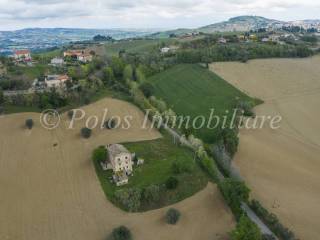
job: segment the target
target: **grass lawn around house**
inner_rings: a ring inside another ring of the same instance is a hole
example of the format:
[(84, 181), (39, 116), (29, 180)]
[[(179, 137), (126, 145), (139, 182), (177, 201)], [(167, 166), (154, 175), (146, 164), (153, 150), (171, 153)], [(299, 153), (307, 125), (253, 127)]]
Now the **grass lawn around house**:
[[(155, 140), (123, 144), (131, 153), (136, 153), (138, 157), (144, 159), (144, 164), (140, 166), (134, 166), (133, 176), (129, 177), (129, 184), (119, 187), (107, 180), (112, 176), (112, 170), (103, 171), (99, 163), (94, 161), (95, 168), (102, 187), (107, 197), (116, 205), (120, 207), (117, 203), (114, 194), (116, 190), (127, 188), (140, 188), (141, 190), (153, 184), (160, 185), (164, 185), (166, 180), (171, 176), (175, 176), (179, 181), (178, 187), (173, 190), (165, 190), (162, 194), (160, 202), (148, 204), (142, 203), (140, 211), (148, 210), (158, 208), (175, 203), (191, 196), (205, 187), (209, 180), (207, 176), (202, 170), (194, 158), (194, 154), (187, 148), (175, 145), (170, 135), (162, 130), (163, 138)], [(178, 161), (176, 160), (183, 162), (183, 164), (190, 165), (191, 169), (190, 172), (186, 172), (179, 174), (174, 174), (172, 167), (173, 162)]]
[[(243, 93), (209, 70), (197, 64), (180, 64), (149, 78), (148, 80), (155, 88), (155, 96), (162, 99), (179, 115), (188, 116), (192, 119), (200, 115), (205, 116), (207, 120), (210, 114), (210, 110), (214, 108), (214, 115), (220, 116), (224, 116), (227, 109), (230, 113), (226, 115), (230, 117), (233, 109), (239, 99), (247, 101), (256, 101)], [(214, 142), (217, 134), (215, 131), (205, 127), (194, 132), (197, 136), (208, 142)]]

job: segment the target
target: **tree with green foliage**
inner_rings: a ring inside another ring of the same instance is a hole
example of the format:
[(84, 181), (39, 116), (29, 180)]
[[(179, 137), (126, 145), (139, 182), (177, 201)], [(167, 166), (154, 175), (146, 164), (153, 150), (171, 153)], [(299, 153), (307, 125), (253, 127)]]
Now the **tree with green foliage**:
[(135, 73), (136, 81), (140, 83), (144, 83), (146, 80), (146, 78), (143, 71), (142, 70), (140, 66), (137, 68), (136, 67)]
[(34, 123), (33, 119), (27, 119), (25, 123), (25, 124), (28, 129), (32, 129), (34, 124)]
[(107, 157), (107, 151), (105, 147), (103, 146), (101, 146), (97, 148), (93, 151), (92, 157), (93, 161), (99, 162), (103, 162), (106, 161)]
[(166, 214), (165, 218), (167, 223), (170, 224), (174, 225), (175, 224), (179, 221), (181, 214), (178, 210), (174, 208), (170, 208), (166, 213)]
[(107, 120), (104, 124), (104, 128), (109, 129), (114, 129), (117, 125), (117, 123), (115, 119), (111, 119)]
[(159, 185), (152, 184), (152, 185), (146, 187), (143, 192), (143, 197), (145, 201), (153, 203), (159, 201), (161, 194), (161, 189)]
[(162, 99), (158, 99), (154, 96), (151, 96), (149, 99), (149, 100), (152, 106), (153, 105), (159, 112), (164, 113), (167, 109), (167, 105)]
[(121, 58), (113, 56), (111, 60), (111, 62), (110, 66), (113, 70), (115, 77), (120, 80), (121, 78), (122, 80), (123, 73), (125, 66), (125, 64)]
[(207, 56), (203, 56), (201, 59), (201, 60), (205, 65), (208, 70), (209, 68), (209, 64), (211, 61), (211, 59)]
[(106, 86), (109, 85), (113, 84), (115, 80), (115, 78), (113, 70), (111, 67), (108, 67), (104, 69), (103, 81)]
[(154, 89), (153, 85), (147, 82), (145, 82), (141, 84), (139, 88), (140, 88), (140, 89), (143, 93), (146, 98), (148, 98), (152, 96), (155, 90)]
[(74, 112), (75, 114), (74, 110), (69, 110), (67, 114), (69, 119), (71, 120), (74, 116)]
[(111, 235), (111, 239), (114, 240), (132, 240), (132, 235), (130, 231), (127, 227), (123, 226), (119, 226), (121, 227), (118, 227), (114, 229), (113, 230)]
[(244, 202), (248, 201), (250, 190), (245, 184), (244, 182), (228, 178), (226, 178), (218, 184), (220, 190), (226, 201), (237, 218), (238, 218), (242, 215), (243, 211), (241, 208), (241, 203)]
[(301, 40), (307, 42), (314, 44), (315, 44), (319, 41), (318, 40), (317, 36), (313, 35), (305, 35), (301, 37)]
[(124, 81), (127, 81), (125, 82), (133, 80), (133, 69), (131, 65), (129, 64), (125, 66), (123, 74)]
[(130, 188), (126, 189), (120, 189), (115, 192), (115, 197), (118, 202), (126, 209), (131, 212), (135, 212), (139, 210), (141, 203), (141, 198), (142, 194), (140, 189), (138, 188)]
[(215, 180), (217, 179), (217, 169), (213, 159), (212, 159), (208, 157), (205, 157), (200, 159), (200, 165), (204, 171), (206, 171), (209, 176)]
[(237, 151), (239, 143), (239, 139), (237, 130), (235, 129), (226, 128), (222, 130), (221, 134), (221, 138), (222, 142), (225, 147), (226, 150), (230, 155), (232, 158)]
[(175, 177), (172, 176), (168, 178), (165, 183), (166, 188), (170, 190), (176, 189), (179, 183), (178, 179)]
[(186, 163), (180, 160), (177, 160), (172, 163), (172, 170), (174, 174), (190, 173), (192, 170), (192, 165), (190, 163)]
[(0, 106), (4, 104), (5, 101), (4, 94), (1, 88), (0, 89)]
[(236, 229), (232, 231), (230, 235), (232, 240), (262, 240), (262, 238), (260, 230), (257, 225), (250, 220), (247, 216), (243, 215), (244, 216), (241, 216), (238, 223), (237, 224)]
[(92, 133), (92, 130), (86, 127), (85, 127), (81, 129), (81, 136), (86, 139), (90, 138)]

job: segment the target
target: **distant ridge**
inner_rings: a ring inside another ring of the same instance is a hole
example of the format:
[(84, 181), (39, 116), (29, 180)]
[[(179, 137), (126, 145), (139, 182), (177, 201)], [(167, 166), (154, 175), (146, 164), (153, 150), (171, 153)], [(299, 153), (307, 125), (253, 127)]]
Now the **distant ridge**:
[(231, 32), (256, 30), (260, 28), (280, 28), (285, 25), (294, 25), (298, 26), (311, 25), (317, 25), (320, 29), (320, 20), (314, 20), (310, 19), (306, 20), (290, 21), (282, 21), (273, 19), (269, 19), (264, 17), (258, 16), (251, 16), (248, 15), (244, 16), (239, 16), (231, 18), (228, 20), (193, 29), (180, 29), (167, 31), (163, 32), (159, 32), (152, 35), (154, 37), (167, 37), (173, 34), (178, 35), (182, 35), (188, 33), (202, 32), (206, 33), (223, 32)]
[(216, 32), (243, 31), (258, 30), (256, 29), (270, 27), (274, 26), (278, 24), (285, 24), (285, 22), (280, 21), (272, 19), (270, 19), (258, 16), (237, 16), (239, 17), (235, 17), (231, 18), (227, 21), (222, 22), (209, 25), (199, 28), (197, 30), (202, 32), (209, 33)]

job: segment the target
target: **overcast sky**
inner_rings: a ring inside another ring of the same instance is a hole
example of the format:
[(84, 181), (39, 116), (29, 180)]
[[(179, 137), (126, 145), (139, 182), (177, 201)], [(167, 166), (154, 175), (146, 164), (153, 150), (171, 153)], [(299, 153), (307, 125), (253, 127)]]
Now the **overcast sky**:
[(196, 27), (206, 25), (220, 21), (226, 20), (231, 17), (242, 15), (257, 15), (280, 20), (295, 20), (320, 18), (320, 0), (227, 0), (223, 1), (213, 0), (0, 0), (0, 30), (6, 30), (19, 29), (29, 27), (69, 27), (92, 28), (158, 28), (169, 29), (181, 27)]

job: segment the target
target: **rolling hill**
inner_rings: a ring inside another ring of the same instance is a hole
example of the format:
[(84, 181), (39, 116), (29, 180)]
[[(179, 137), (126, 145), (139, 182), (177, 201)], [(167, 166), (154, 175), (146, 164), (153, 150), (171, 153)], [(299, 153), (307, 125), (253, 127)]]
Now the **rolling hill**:
[(284, 22), (276, 20), (266, 18), (258, 16), (241, 16), (237, 17), (231, 18), (227, 21), (225, 21), (213, 24), (199, 28), (196, 30), (207, 33), (216, 32), (242, 31), (245, 31), (256, 30), (260, 28), (275, 27), (278, 25), (280, 25), (284, 24)]
[[(239, 99), (247, 101), (252, 101), (254, 100), (234, 87), (212, 72), (196, 64), (180, 64), (182, 65), (177, 65), (148, 79), (153, 85), (155, 89), (155, 96), (162, 99), (180, 116), (189, 116), (193, 119), (199, 116), (205, 116), (208, 120), (211, 109), (214, 109), (214, 115), (230, 117), (232, 110)], [(220, 130), (212, 130), (204, 127), (195, 131), (196, 136), (201, 137), (206, 142), (214, 142)], [(230, 113), (225, 113), (227, 109)]]
[(181, 35), (201, 32), (205, 33), (224, 32), (240, 32), (245, 31), (256, 30), (260, 28), (266, 28), (270, 27), (274, 29), (278, 29), (285, 25), (293, 26), (310, 27), (318, 27), (319, 29), (320, 24), (320, 20), (311, 20), (289, 21), (289, 22), (272, 19), (267, 18), (259, 16), (240, 16), (234, 17), (229, 19), (229, 20), (216, 23), (201, 27), (192, 29), (181, 29), (171, 30), (163, 32), (158, 32), (151, 35), (153, 37), (157, 37), (161, 38), (165, 37), (169, 37), (173, 35), (181, 36)]

